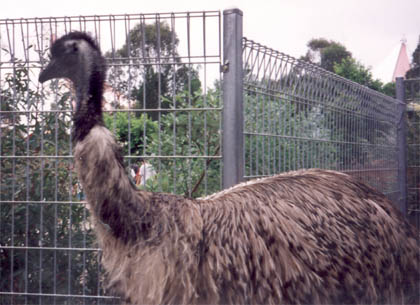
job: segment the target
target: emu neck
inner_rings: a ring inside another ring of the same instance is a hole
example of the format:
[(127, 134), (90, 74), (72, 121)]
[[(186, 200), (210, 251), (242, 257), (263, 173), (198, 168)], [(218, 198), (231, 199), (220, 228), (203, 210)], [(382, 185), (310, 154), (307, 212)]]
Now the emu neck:
[(102, 126), (94, 126), (82, 141), (76, 143), (75, 148), (75, 160), (77, 172), (88, 201), (92, 208), (92, 213), (99, 223), (110, 230), (115, 236), (125, 242), (133, 241), (145, 237), (147, 225), (150, 219), (146, 214), (150, 209), (149, 199), (147, 193), (138, 191), (129, 180), (124, 167), (122, 157), (119, 151), (119, 147), (110, 131)]
[(102, 102), (103, 84), (102, 77), (99, 72), (93, 72), (91, 75), (89, 80), (85, 80), (80, 77), (78, 82), (75, 82), (76, 92), (76, 112), (74, 116), (74, 142), (82, 141), (95, 125), (103, 126), (102, 111)]

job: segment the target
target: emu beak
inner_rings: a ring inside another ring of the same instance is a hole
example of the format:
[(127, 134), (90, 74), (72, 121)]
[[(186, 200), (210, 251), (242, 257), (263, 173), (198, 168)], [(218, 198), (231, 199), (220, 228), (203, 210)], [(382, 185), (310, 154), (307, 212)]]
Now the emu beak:
[(42, 70), (39, 76), (39, 82), (43, 83), (54, 78), (58, 78), (63, 76), (57, 63), (56, 60), (52, 59), (48, 65)]

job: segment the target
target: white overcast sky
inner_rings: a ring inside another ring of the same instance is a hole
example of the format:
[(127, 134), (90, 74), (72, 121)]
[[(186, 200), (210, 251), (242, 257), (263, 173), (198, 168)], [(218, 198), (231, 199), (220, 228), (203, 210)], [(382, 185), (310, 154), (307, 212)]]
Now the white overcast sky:
[(11, 18), (119, 14), (197, 11), (208, 10), (223, 10), (229, 8), (236, 7), (242, 10), (244, 15), (244, 35), (248, 38), (295, 57), (303, 56), (307, 49), (306, 44), (312, 38), (321, 37), (341, 42), (363, 65), (374, 68), (381, 64), (389, 54), (400, 42), (402, 38), (406, 38), (410, 60), (420, 35), (420, 0), (236, 0), (208, 0), (204, 1), (196, 0), (95, 0), (12, 0), (3, 2), (0, 6), (0, 19)]

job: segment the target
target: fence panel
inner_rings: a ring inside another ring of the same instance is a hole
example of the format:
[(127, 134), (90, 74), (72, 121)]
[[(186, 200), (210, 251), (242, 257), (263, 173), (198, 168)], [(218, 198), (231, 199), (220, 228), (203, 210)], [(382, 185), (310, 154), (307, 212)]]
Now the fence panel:
[(358, 177), (373, 187), (381, 191), (394, 201), (398, 199), (400, 192), (398, 183), (397, 140), (397, 126), (399, 119), (398, 101), (340, 77), (311, 64), (299, 60), (244, 38), (243, 44), (244, 90), (245, 179), (256, 178), (286, 171), (304, 168), (321, 168), (342, 171)]
[(88, 32), (97, 40), (107, 60), (108, 74), (104, 97), (105, 123), (115, 134), (123, 148), (129, 173), (129, 165), (140, 163), (140, 158), (146, 158), (157, 173), (145, 186), (148, 190), (172, 192), (196, 197), (214, 192), (221, 188), (221, 136), (220, 74), (221, 54), (221, 15), (217, 12), (93, 16), (0, 20), (0, 124), (0, 304), (107, 304), (119, 301), (104, 292), (100, 283), (103, 276), (100, 263), (100, 250), (95, 245), (91, 227), (83, 201), (84, 195), (73, 170), (71, 125), (72, 121), (72, 103), (71, 84), (64, 80), (50, 82), (42, 86), (37, 82), (39, 71), (46, 64), (51, 41), (70, 31), (77, 30)]

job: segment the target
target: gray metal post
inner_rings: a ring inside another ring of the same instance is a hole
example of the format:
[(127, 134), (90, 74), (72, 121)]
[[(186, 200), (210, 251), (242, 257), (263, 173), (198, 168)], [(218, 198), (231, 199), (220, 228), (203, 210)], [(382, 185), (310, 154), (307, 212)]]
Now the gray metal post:
[(237, 9), (230, 9), (223, 11), (223, 64), (222, 68), (223, 74), (223, 138), (222, 142), (223, 148), (222, 152), (223, 158), (223, 187), (226, 188), (233, 186), (243, 180), (244, 173), (243, 150), (244, 152), (243, 135), (243, 78), (242, 55), (242, 41), (243, 25), (242, 20), (243, 14), (241, 10)]
[(405, 92), (404, 81), (402, 77), (398, 77), (400, 78), (396, 78), (396, 97), (400, 102), (399, 107), (400, 119), (398, 123), (397, 137), (398, 153), (398, 180), (400, 193), (399, 200), (399, 207), (404, 216), (408, 215), (407, 214), (407, 159), (406, 150), (407, 146), (406, 139), (407, 132), (406, 121), (406, 113)]

